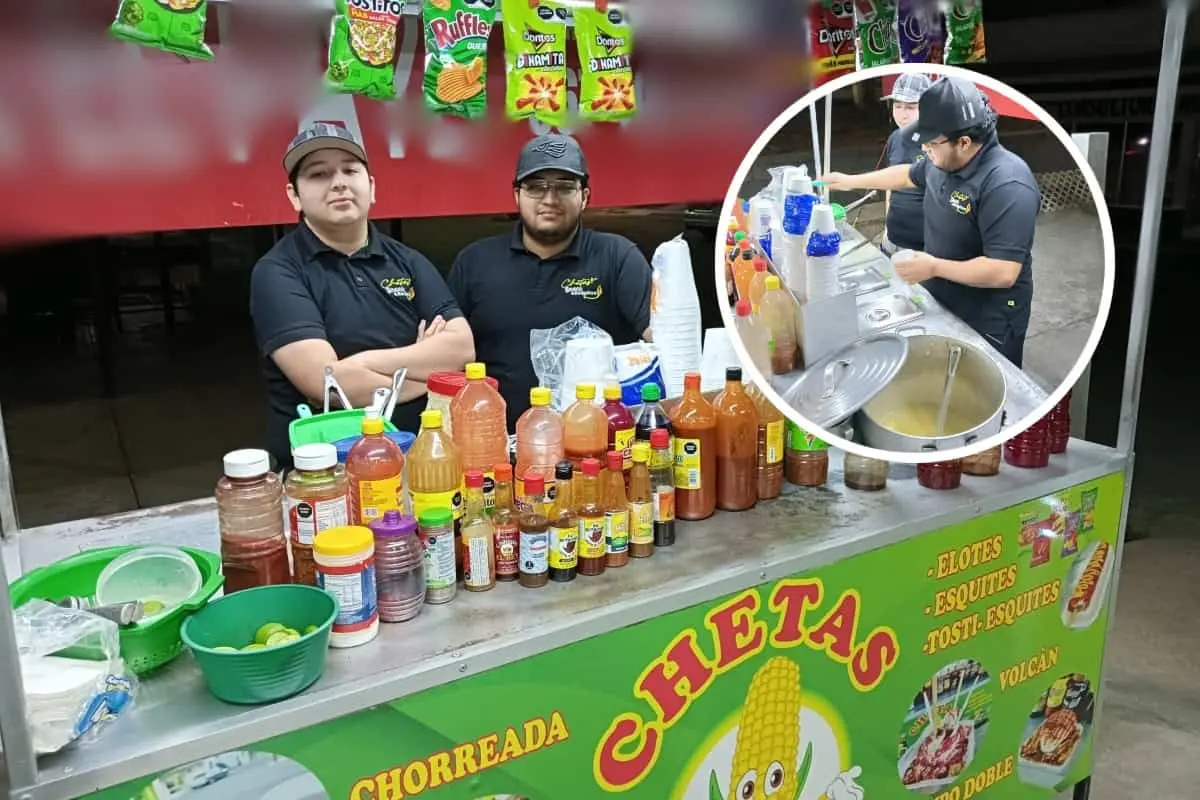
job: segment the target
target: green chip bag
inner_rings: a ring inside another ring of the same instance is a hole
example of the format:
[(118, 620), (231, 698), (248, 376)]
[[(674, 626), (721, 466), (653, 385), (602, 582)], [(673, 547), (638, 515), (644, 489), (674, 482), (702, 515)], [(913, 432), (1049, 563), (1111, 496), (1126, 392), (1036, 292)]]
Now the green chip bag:
[(207, 5), (206, 0), (121, 0), (115, 21), (110, 27), (110, 33), (116, 38), (173, 53), (187, 58), (209, 60), (213, 59), (213, 53), (204, 41)]
[(330, 91), (357, 94), (377, 100), (390, 100), (396, 97), (394, 64), (397, 44), (397, 29), (404, 11), (404, 0), (335, 0), (335, 13), (329, 48), (325, 85)]
[(436, 113), (456, 116), (467, 119), (475, 119), (486, 115), (487, 50), (489, 37), (496, 15), (495, 0), (423, 0), (423, 22), (426, 51), (423, 84), (423, 95), (426, 107)]
[(854, 6), (855, 36), (857, 63), (856, 68), (861, 69), (898, 63), (901, 59), (897, 34), (897, 8), (894, 0), (858, 0)]
[(583, 119), (594, 121), (617, 121), (635, 116), (637, 108), (634, 79), (631, 65), (633, 42), (632, 30), (625, 15), (614, 8), (603, 13), (591, 6), (574, 9), (575, 33), (580, 65), (580, 114)]
[(944, 63), (954, 65), (986, 62), (986, 55), (982, 9), (982, 0), (951, 0), (945, 13), (946, 41), (944, 53)]
[(534, 118), (550, 126), (563, 126), (567, 120), (566, 56), (568, 15), (565, 7), (544, 1), (531, 8), (529, 0), (500, 0), (504, 32), (506, 75), (506, 112), (509, 119), (516, 120)]

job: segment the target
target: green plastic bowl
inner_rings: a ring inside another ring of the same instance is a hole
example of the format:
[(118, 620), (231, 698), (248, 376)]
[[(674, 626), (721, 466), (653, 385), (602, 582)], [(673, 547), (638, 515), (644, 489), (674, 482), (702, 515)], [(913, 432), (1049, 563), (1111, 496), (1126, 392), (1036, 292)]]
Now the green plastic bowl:
[[(295, 419), (289, 425), (289, 438), (293, 449), (302, 445), (318, 443), (332, 444), (342, 439), (360, 436), (365, 411), (361, 409), (350, 409), (319, 414)], [(384, 431), (394, 433), (398, 431), (390, 421), (384, 420)]]
[[(182, 639), (192, 651), (212, 694), (223, 701), (236, 704), (257, 704), (273, 702), (295, 695), (317, 682), (323, 675), (332, 625), (338, 612), (338, 602), (333, 595), (317, 587), (295, 584), (285, 584), (245, 589), (219, 598), (185, 621), (181, 631)], [(218, 647), (241, 647), (252, 642), (259, 627), (270, 622), (277, 622), (299, 631), (316, 624), (316, 630), (288, 643), (258, 650), (232, 652), (214, 650)]]
[[(121, 657), (135, 674), (142, 675), (168, 663), (183, 651), (180, 630), (184, 620), (204, 606), (223, 585), (220, 556), (216, 553), (184, 547), (180, 549), (194, 560), (202, 576), (201, 588), (187, 601), (145, 623), (119, 629)], [(141, 548), (136, 546), (120, 546), (88, 550), (49, 565), (32, 570), (15, 581), (10, 588), (14, 609), (34, 598), (56, 603), (68, 596), (93, 597), (100, 574), (107, 565), (124, 554)]]

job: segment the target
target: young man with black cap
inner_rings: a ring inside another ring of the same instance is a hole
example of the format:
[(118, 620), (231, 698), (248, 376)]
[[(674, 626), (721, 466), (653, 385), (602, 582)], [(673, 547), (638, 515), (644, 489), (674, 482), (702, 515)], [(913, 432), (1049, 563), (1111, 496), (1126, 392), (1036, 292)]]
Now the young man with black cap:
[(490, 375), (497, 379), (508, 408), (509, 431), (529, 404), (529, 390), (538, 384), (529, 352), (529, 330), (553, 328), (579, 315), (609, 333), (617, 346), (649, 338), (651, 268), (635, 244), (622, 236), (594, 231), (581, 225), (581, 217), (590, 197), (589, 174), (582, 150), (574, 138), (555, 134), (539, 136), (526, 143), (519, 156), (513, 184), (514, 198), (520, 220), (510, 232), (484, 239), (467, 246), (457, 257), (448, 276), (451, 289), (476, 336), (476, 358), (486, 364)]
[(830, 173), (823, 178), (831, 190), (891, 190), (918, 188), (923, 189), (924, 249), (916, 258), (896, 265), (896, 273), (909, 284), (921, 282), (936, 300), (973, 328), (1016, 366), (1021, 366), (1033, 291), (1032, 250), (1041, 191), (1030, 169), (1022, 159), (999, 144), (995, 129), (996, 115), (974, 83), (943, 76), (920, 97), (918, 121), (904, 129), (903, 135), (922, 147), (926, 157), (912, 165), (899, 165), (860, 175)]
[[(890, 166), (911, 164), (924, 157), (921, 146), (913, 142), (910, 136), (903, 135), (904, 129), (918, 119), (920, 97), (930, 86), (930, 79), (921, 73), (906, 73), (898, 76), (891, 92), (882, 99), (891, 103), (891, 115), (897, 127), (888, 137), (885, 150), (886, 163)], [(888, 192), (885, 231), (882, 248), (889, 256), (902, 249), (924, 250), (924, 230), (923, 191), (916, 188), (895, 190)]]
[(300, 402), (322, 402), (325, 368), (329, 367), (354, 408), (369, 405), (377, 388), (390, 387), (394, 371), (407, 367), (407, 377), (391, 420), (399, 429), (417, 432), (426, 390), (424, 382), (430, 372), (460, 369), (475, 356), (471, 331), (438, 270), (423, 255), (378, 231), (368, 220), (368, 212), (375, 199), (375, 186), (362, 145), (343, 127), (320, 122), (296, 135), (284, 157), (287, 195), (301, 222), (257, 262), (251, 277), (251, 314), (262, 355), (269, 403), (268, 448), (283, 469), (292, 466), (288, 429)]

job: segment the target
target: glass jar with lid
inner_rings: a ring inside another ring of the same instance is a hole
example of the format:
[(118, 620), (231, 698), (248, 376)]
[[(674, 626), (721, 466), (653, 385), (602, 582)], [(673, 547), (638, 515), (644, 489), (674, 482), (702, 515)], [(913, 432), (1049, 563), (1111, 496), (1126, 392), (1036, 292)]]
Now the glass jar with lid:
[(890, 462), (846, 452), (843, 461), (843, 479), (847, 488), (863, 491), (877, 491), (885, 488), (890, 467)]

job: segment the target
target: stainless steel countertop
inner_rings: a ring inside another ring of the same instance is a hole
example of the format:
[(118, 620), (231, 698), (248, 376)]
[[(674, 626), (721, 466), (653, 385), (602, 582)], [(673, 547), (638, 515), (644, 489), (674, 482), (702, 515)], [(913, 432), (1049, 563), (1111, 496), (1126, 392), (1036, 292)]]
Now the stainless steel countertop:
[[(42, 760), (39, 785), (12, 788), (12, 800), (65, 800), (347, 714), (766, 582), (812, 569), (1124, 469), (1125, 459), (1109, 448), (1072, 439), (1068, 453), (1041, 470), (1006, 468), (995, 478), (965, 478), (959, 491), (926, 491), (916, 484), (914, 466), (894, 465), (887, 490), (875, 493), (853, 492), (842, 487), (839, 452), (833, 450), (828, 488), (804, 489), (788, 486), (783, 497), (738, 514), (720, 513), (701, 523), (679, 523), (676, 546), (601, 576), (529, 591), (509, 583), (483, 594), (460, 593), (451, 604), (427, 607), (410, 623), (382, 626), (377, 641), (355, 649), (330, 651), (324, 679), (303, 694), (272, 705), (245, 707), (223, 704), (208, 693), (190, 655), (185, 653), (160, 673), (142, 682), (134, 711), (96, 742)], [(24, 531), (19, 538), (23, 565), (28, 570), (86, 548), (121, 543), (185, 544), (216, 549), (217, 528), (214, 502), (206, 500)]]
[[(1029, 376), (999, 352), (983, 337), (952, 313), (943, 308), (923, 286), (906, 284), (894, 274), (890, 259), (872, 244), (865, 244), (848, 253), (841, 268), (872, 266), (891, 282), (887, 288), (876, 290), (881, 293), (898, 292), (919, 298), (925, 315), (910, 324), (924, 329), (925, 333), (955, 338), (981, 349), (994, 359), (1004, 376), (1007, 388), (1007, 425), (1024, 419), (1050, 396)], [(803, 373), (803, 369), (788, 374), (773, 376), (771, 384), (782, 395)], [(854, 229), (847, 227), (843, 249), (862, 241), (864, 237)]]

